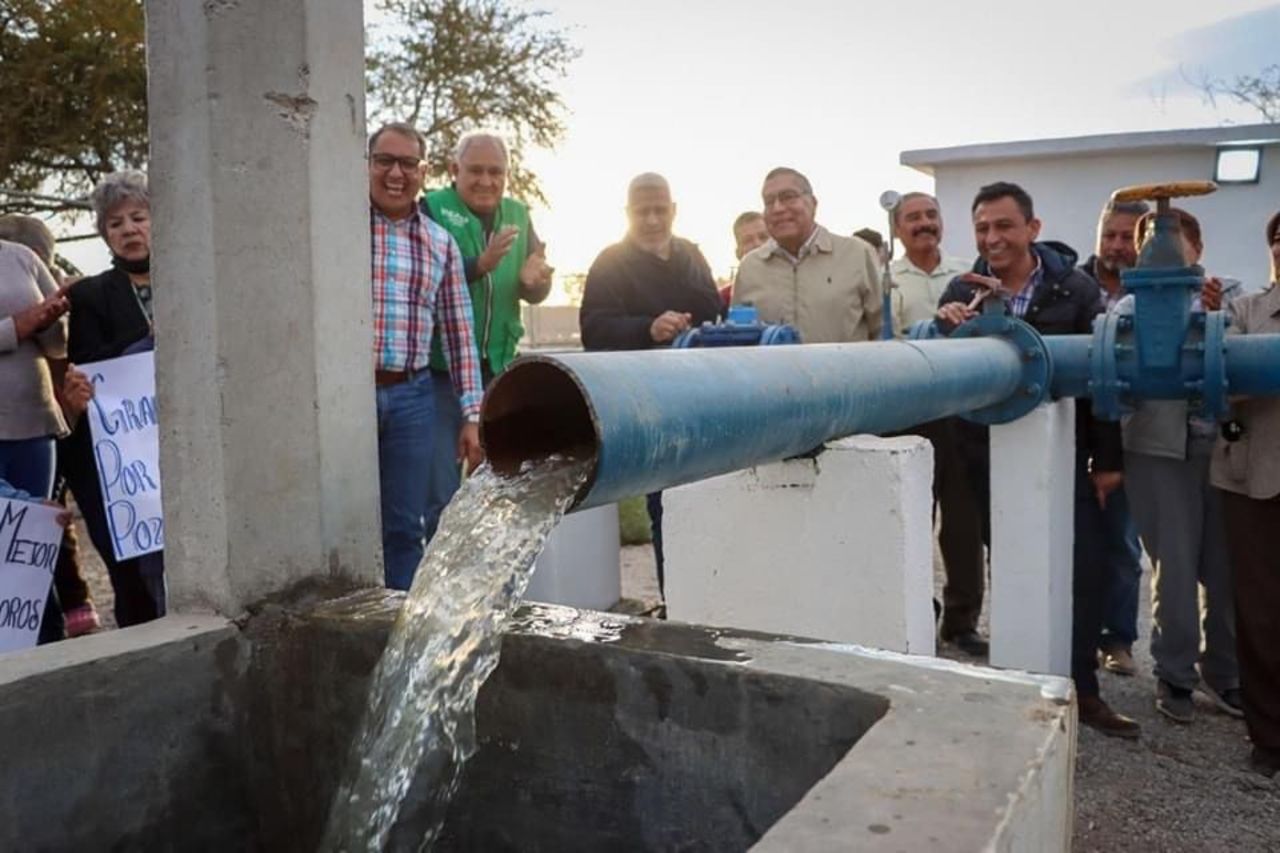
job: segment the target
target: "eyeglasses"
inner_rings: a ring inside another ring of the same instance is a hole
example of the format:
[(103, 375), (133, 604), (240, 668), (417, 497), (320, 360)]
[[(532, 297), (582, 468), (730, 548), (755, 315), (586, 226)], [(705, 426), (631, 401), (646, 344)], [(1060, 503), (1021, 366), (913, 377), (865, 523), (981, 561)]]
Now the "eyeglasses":
[(421, 158), (408, 156), (400, 157), (383, 153), (370, 154), (370, 161), (374, 167), (382, 171), (388, 171), (394, 166), (398, 164), (403, 172), (407, 174), (418, 170), (423, 162)]
[(776, 203), (788, 205), (809, 194), (803, 191), (791, 189), (787, 189), (776, 193), (763, 196), (763, 206), (766, 210)]

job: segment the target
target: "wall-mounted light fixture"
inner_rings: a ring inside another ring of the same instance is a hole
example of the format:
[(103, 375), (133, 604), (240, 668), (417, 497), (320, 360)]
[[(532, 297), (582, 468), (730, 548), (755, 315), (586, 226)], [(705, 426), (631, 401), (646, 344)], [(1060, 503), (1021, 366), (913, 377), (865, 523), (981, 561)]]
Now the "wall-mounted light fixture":
[(1247, 147), (1229, 146), (1217, 148), (1213, 180), (1219, 184), (1249, 184), (1258, 182), (1260, 177), (1261, 147)]

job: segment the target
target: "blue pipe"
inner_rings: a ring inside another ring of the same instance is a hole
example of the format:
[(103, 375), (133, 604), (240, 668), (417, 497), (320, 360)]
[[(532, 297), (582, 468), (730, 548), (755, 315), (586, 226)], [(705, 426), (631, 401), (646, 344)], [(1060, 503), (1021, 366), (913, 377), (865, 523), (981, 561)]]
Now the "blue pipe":
[(497, 470), (514, 470), (525, 460), (553, 452), (596, 453), (595, 470), (574, 505), (582, 509), (805, 453), (833, 438), (858, 433), (882, 433), (1003, 403), (1026, 393), (1026, 359), (1017, 344), (997, 336), (966, 339), (754, 348), (582, 353), (521, 357), (494, 381), (485, 398), (481, 427), (487, 454)]
[(1053, 369), (1051, 385), (1051, 394), (1053, 398), (1089, 396), (1090, 374), (1090, 355), (1091, 335), (1064, 335), (1046, 336), (1042, 338), (1052, 357)]
[(1280, 394), (1280, 335), (1227, 335), (1224, 340), (1226, 350), (1225, 365), (1228, 395), (1271, 396)]

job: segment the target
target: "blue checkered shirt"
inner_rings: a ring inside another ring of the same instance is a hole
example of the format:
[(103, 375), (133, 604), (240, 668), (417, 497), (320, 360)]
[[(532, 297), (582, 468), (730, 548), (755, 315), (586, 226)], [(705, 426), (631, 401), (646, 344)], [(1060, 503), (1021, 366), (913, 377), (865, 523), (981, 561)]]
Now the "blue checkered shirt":
[(1016, 317), (1023, 318), (1032, 303), (1035, 293), (1043, 278), (1043, 267), (1038, 254), (1036, 255), (1037, 263), (1035, 269), (1019, 291), (1010, 299), (1009, 305), (1011, 313)]

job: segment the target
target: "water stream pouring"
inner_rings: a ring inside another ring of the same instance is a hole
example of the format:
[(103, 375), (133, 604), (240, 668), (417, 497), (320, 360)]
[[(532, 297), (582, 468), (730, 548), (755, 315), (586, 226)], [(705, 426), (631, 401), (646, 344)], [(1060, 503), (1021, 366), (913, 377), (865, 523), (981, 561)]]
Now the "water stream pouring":
[(371, 684), (369, 704), (349, 754), (346, 771), (334, 799), (322, 848), (327, 851), (415, 850), (429, 846), (439, 833), (463, 763), (475, 751), (474, 708), (477, 691), (497, 664), (502, 628), (527, 587), (536, 556), (586, 476), (587, 464), (560, 456), (529, 464), (512, 476), (498, 477), (485, 465), (466, 481), (446, 509), (393, 628)]

